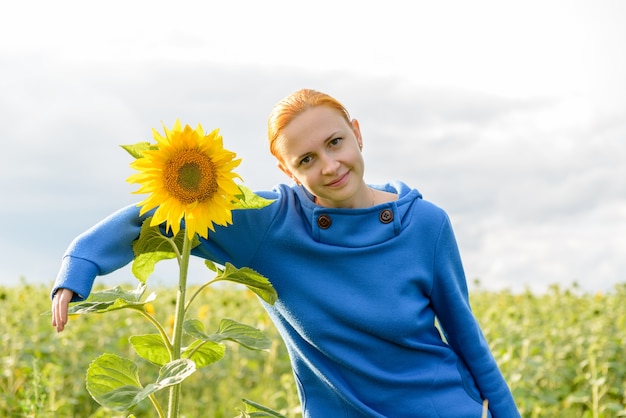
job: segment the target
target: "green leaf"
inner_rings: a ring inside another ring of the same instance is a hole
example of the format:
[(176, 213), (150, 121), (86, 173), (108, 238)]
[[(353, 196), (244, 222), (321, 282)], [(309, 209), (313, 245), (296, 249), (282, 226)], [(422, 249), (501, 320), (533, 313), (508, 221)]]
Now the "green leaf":
[(242, 185), (237, 185), (241, 192), (241, 194), (237, 195), (238, 201), (234, 204), (236, 205), (235, 209), (259, 209), (267, 206), (274, 202), (274, 200), (266, 199), (261, 197), (253, 192), (247, 187)]
[(197, 368), (205, 367), (222, 359), (225, 353), (225, 348), (223, 344), (211, 341), (205, 341), (195, 340), (190, 346), (186, 348), (182, 354), (182, 357), (190, 359), (195, 363)]
[(145, 284), (140, 284), (134, 291), (126, 291), (119, 286), (111, 289), (107, 289), (100, 291), (93, 292), (87, 300), (73, 304), (68, 310), (68, 314), (76, 315), (77, 314), (102, 313), (127, 308), (139, 308), (152, 301), (156, 298), (156, 293), (151, 293), (144, 301), (139, 301), (146, 289)]
[(207, 268), (208, 268), (212, 271), (217, 273), (217, 272), (221, 271), (213, 261), (209, 260), (205, 260), (205, 264)]
[(139, 302), (147, 287), (145, 284), (140, 284), (133, 290), (126, 290), (119, 286), (112, 288), (92, 292), (90, 296), (87, 300), (95, 302), (108, 302), (120, 299), (130, 302)]
[(130, 337), (129, 340), (138, 355), (154, 364), (158, 366), (163, 366), (171, 360), (169, 352), (162, 338), (159, 334), (150, 334), (146, 335), (135, 335)]
[[(155, 383), (147, 385), (142, 394), (144, 398), (161, 389), (174, 385), (179, 384), (196, 371), (196, 365), (192, 360), (183, 358), (172, 361), (166, 364), (160, 369), (158, 378)], [(136, 404), (143, 399), (136, 400)]]
[(132, 156), (137, 159), (143, 157), (143, 152), (147, 150), (157, 150), (158, 146), (151, 144), (148, 142), (140, 142), (135, 144), (129, 145), (120, 145), (125, 150)]
[(116, 355), (107, 353), (100, 356), (91, 363), (87, 371), (86, 382), (86, 387), (92, 398), (105, 407), (118, 411), (124, 411), (129, 409), (135, 398), (142, 389), (138, 376), (136, 364), (130, 360)]
[(222, 280), (242, 284), (246, 286), (260, 297), (266, 302), (273, 305), (277, 299), (277, 294), (269, 280), (262, 275), (252, 269), (245, 267), (238, 269), (233, 265), (229, 263), (226, 263), (224, 270), (219, 271), (220, 274), (213, 280), (218, 281)]
[(233, 341), (250, 349), (257, 350), (268, 350), (271, 346), (271, 340), (263, 334), (263, 332), (249, 325), (241, 323), (229, 318), (223, 318), (220, 322), (218, 333), (214, 334), (214, 338), (218, 337), (220, 339)]
[(137, 393), (127, 409), (132, 408), (152, 394), (167, 387), (179, 384), (196, 371), (196, 367), (194, 362), (188, 359), (179, 359), (168, 363), (161, 368), (159, 372), (159, 376), (156, 382), (148, 385), (141, 391)]
[(196, 370), (195, 363), (188, 359), (179, 359), (165, 364), (160, 370), (157, 381), (142, 388), (138, 377), (136, 364), (129, 360), (113, 354), (103, 354), (92, 362), (87, 373), (87, 388), (91, 396), (100, 404), (110, 409), (121, 411), (129, 410), (152, 394), (164, 388), (180, 383)]
[(261, 417), (286, 418), (285, 416), (267, 407), (260, 404), (244, 398), (242, 400), (246, 406), (245, 412), (242, 412), (242, 416), (241, 414), (240, 417), (248, 417), (252, 418)]
[[(133, 242), (133, 249), (135, 256), (132, 266), (132, 272), (141, 283), (145, 283), (154, 270), (156, 263), (163, 260), (176, 258), (177, 254), (173, 247), (177, 247), (179, 255), (182, 249), (185, 237), (185, 232), (182, 228), (175, 237), (168, 237), (162, 234), (159, 226), (149, 226), (153, 217), (148, 217), (143, 223), (140, 232), (139, 238)], [(194, 237), (192, 248), (200, 244), (199, 238)]]
[(200, 320), (195, 319), (186, 320), (183, 324), (183, 329), (187, 334), (203, 341), (210, 340), (210, 336), (206, 332), (204, 325)]
[(226, 340), (235, 342), (247, 348), (255, 350), (266, 350), (270, 348), (271, 344), (271, 340), (264, 335), (261, 331), (253, 327), (228, 318), (224, 318), (220, 322), (217, 333), (210, 335), (206, 333), (204, 326), (201, 321), (194, 319), (185, 321), (183, 328), (186, 333), (200, 340), (220, 342)]

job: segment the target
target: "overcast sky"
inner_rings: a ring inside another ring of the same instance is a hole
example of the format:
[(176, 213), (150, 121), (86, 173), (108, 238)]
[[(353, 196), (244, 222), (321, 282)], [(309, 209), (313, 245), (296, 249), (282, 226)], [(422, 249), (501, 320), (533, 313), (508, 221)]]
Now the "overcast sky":
[[(131, 193), (137, 187), (126, 183), (131, 159), (118, 145), (152, 140), (151, 130), (180, 118), (183, 123), (220, 129), (227, 147), (244, 158), (239, 172), (251, 189), (266, 189), (288, 180), (276, 167), (266, 148), (266, 117), (273, 105), (288, 93), (306, 86), (330, 93), (344, 103), (362, 126), (367, 181), (375, 183), (401, 179), (422, 192), (425, 198), (444, 208), (452, 219), (470, 283), (478, 277), (485, 288), (538, 291), (556, 283), (567, 286), (576, 281), (589, 291), (604, 291), (626, 280), (626, 27), (626, 1), (608, 1), (350, 1), (110, 1), (27, 1), (3, 2), (0, 8), (0, 120), (3, 130), (0, 156), (3, 232), (0, 236), (0, 280), (4, 283), (34, 282), (53, 283), (62, 255), (72, 238), (117, 208), (143, 198)], [(127, 268), (103, 280), (110, 283), (132, 280)], [(154, 280), (166, 282), (173, 270), (158, 269)]]

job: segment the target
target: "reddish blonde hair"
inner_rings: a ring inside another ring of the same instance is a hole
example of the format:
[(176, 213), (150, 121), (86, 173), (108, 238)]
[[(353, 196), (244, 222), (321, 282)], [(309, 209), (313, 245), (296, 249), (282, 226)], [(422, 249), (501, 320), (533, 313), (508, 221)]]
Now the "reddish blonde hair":
[(351, 122), (350, 115), (345, 107), (335, 99), (327, 94), (310, 89), (301, 89), (289, 95), (276, 104), (272, 110), (268, 118), (268, 136), (270, 151), (280, 162), (281, 160), (279, 150), (278, 141), (284, 128), (297, 116), (307, 109), (319, 106), (327, 106), (338, 111), (345, 119), (349, 125)]

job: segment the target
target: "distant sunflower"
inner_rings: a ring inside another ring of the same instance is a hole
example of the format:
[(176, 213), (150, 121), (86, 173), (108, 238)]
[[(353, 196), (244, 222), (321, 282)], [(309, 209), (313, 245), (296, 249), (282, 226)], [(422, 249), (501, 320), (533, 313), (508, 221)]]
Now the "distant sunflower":
[(206, 239), (210, 228), (214, 232), (214, 224), (225, 226), (232, 223), (232, 211), (240, 191), (234, 179), (242, 177), (231, 171), (240, 164), (241, 159), (235, 159), (236, 154), (223, 148), (222, 138), (217, 128), (206, 136), (200, 123), (194, 131), (188, 124), (183, 129), (178, 119), (170, 131), (164, 124), (165, 137), (153, 128), (153, 136), (157, 144), (142, 152), (142, 156), (131, 163), (131, 167), (139, 171), (128, 178), (127, 182), (140, 184), (140, 188), (133, 193), (150, 193), (148, 197), (136, 206), (141, 206), (140, 215), (157, 207), (150, 225), (155, 226), (166, 222), (166, 229), (174, 234), (179, 232), (183, 217), (188, 238), (192, 239), (195, 233)]

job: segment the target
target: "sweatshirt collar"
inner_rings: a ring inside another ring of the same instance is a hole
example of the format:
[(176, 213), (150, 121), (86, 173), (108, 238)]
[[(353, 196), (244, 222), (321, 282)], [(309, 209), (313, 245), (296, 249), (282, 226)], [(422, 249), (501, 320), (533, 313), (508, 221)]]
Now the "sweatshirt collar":
[(301, 186), (296, 187), (296, 193), (302, 209), (303, 219), (313, 239), (318, 242), (325, 244), (352, 248), (373, 246), (389, 240), (398, 235), (403, 227), (403, 220), (409, 208), (414, 201), (421, 198), (421, 194), (415, 189), (411, 189), (402, 182), (396, 182), (382, 185), (369, 185), (374, 188), (398, 194), (398, 200), (384, 203), (368, 208), (347, 209), (343, 208), (327, 208), (315, 204), (313, 195)]

